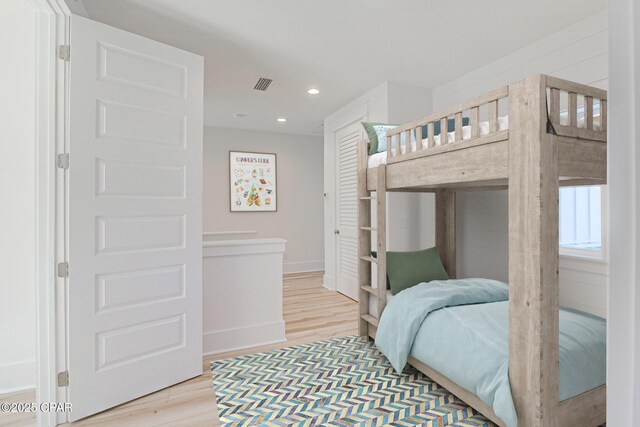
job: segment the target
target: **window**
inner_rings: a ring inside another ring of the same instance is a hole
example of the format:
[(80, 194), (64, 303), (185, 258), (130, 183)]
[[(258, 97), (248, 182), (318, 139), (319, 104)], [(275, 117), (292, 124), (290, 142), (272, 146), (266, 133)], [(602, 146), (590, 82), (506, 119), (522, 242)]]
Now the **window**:
[(580, 187), (564, 187), (560, 189), (559, 206), (559, 231), (560, 253), (566, 255), (584, 256), (598, 258), (603, 258), (602, 207), (602, 186), (582, 186)]

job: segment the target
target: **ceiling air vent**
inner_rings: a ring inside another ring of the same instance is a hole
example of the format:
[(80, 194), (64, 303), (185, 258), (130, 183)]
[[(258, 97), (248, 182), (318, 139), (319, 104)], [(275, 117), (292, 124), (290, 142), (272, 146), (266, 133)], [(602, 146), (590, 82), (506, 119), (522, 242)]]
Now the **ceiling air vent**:
[(262, 91), (266, 91), (273, 81), (272, 79), (261, 77), (257, 82), (254, 87), (253, 89), (255, 90)]

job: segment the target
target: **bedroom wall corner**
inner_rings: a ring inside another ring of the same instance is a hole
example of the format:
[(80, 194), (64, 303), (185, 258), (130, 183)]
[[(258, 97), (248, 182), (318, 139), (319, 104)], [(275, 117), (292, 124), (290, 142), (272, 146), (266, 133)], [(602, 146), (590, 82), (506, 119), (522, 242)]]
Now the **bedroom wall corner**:
[[(256, 231), (249, 236), (255, 238), (281, 237), (287, 240), (283, 269), (285, 273), (324, 270), (324, 245), (322, 232), (323, 216), (323, 152), (322, 139), (318, 137), (211, 127), (205, 127), (204, 138), (204, 181), (203, 190), (204, 194), (203, 231), (208, 232), (233, 232)], [(229, 150), (273, 153), (277, 154), (277, 181), (278, 201), (277, 212), (230, 212), (229, 199)]]
[(83, 0), (64, 0), (72, 14), (82, 16), (88, 18), (90, 18), (83, 2)]
[[(398, 124), (430, 114), (432, 110), (432, 93), (430, 89), (408, 85), (399, 82), (387, 81), (355, 99), (326, 118), (324, 128), (324, 178), (325, 200), (324, 208), (325, 216), (325, 269), (324, 286), (332, 290), (336, 290), (336, 244), (334, 232), (336, 221), (335, 217), (336, 207), (334, 194), (336, 183), (336, 166), (335, 133), (347, 123), (353, 122), (355, 116), (360, 116), (364, 110), (368, 120)], [(425, 219), (422, 213), (433, 211), (432, 195), (421, 194), (388, 193), (387, 212), (388, 234), (388, 247), (392, 250), (415, 250), (421, 248), (424, 243), (435, 239), (434, 227), (435, 215), (432, 220)]]
[[(432, 193), (399, 193), (389, 192), (387, 198), (388, 250), (405, 251), (418, 250), (435, 245), (435, 199)], [(389, 123), (400, 124), (426, 116), (432, 113), (433, 94), (431, 89), (389, 81), (388, 86), (388, 101)]]
[(0, 103), (0, 113), (4, 122), (0, 129), (0, 167), (5, 178), (0, 184), (0, 194), (6, 203), (0, 211), (0, 235), (2, 239), (0, 246), (0, 265), (3, 275), (0, 285), (0, 329), (0, 394), (35, 387), (36, 379), (36, 237), (35, 233), (36, 213), (35, 197), (36, 191), (36, 119), (36, 19), (36, 7), (33, 1), (11, 1), (0, 4), (0, 37), (11, 42), (5, 43), (4, 55), (11, 60), (4, 63), (0, 90), (5, 102)]

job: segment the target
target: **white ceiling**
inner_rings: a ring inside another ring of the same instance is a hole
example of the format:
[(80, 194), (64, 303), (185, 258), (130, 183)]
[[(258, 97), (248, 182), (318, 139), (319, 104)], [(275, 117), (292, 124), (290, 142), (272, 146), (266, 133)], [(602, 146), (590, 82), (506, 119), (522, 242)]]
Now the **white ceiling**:
[[(386, 80), (432, 88), (462, 75), (562, 28), (606, 8), (605, 0), (250, 0), (83, 0), (90, 18), (203, 55), (205, 59), (205, 124), (215, 126), (304, 134), (310, 134), (320, 126), (324, 118), (354, 98)], [(270, 77), (275, 80), (266, 93), (254, 91), (253, 86), (259, 77)], [(310, 87), (319, 87), (321, 94), (313, 97), (305, 92)], [(287, 116), (287, 123), (276, 123), (276, 116)], [(234, 118), (233, 113), (245, 113), (247, 118)]]

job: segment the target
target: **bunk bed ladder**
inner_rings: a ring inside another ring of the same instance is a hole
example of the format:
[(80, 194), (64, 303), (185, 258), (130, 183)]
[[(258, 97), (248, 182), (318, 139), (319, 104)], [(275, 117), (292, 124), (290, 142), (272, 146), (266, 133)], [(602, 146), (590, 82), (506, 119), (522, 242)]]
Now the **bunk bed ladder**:
[[(372, 197), (371, 192), (367, 190), (367, 148), (364, 142), (359, 144), (358, 163), (358, 186), (357, 190), (358, 202), (358, 273), (359, 295), (359, 336), (374, 337), (379, 319), (371, 315), (369, 307), (370, 295), (374, 295), (377, 300), (377, 313), (381, 314), (386, 304), (386, 165), (379, 166), (376, 171), (377, 175), (376, 198)], [(377, 233), (376, 257), (372, 256), (372, 233)], [(372, 264), (376, 265), (377, 287), (372, 287)], [(372, 226), (372, 206), (375, 201), (376, 208), (377, 227)]]

